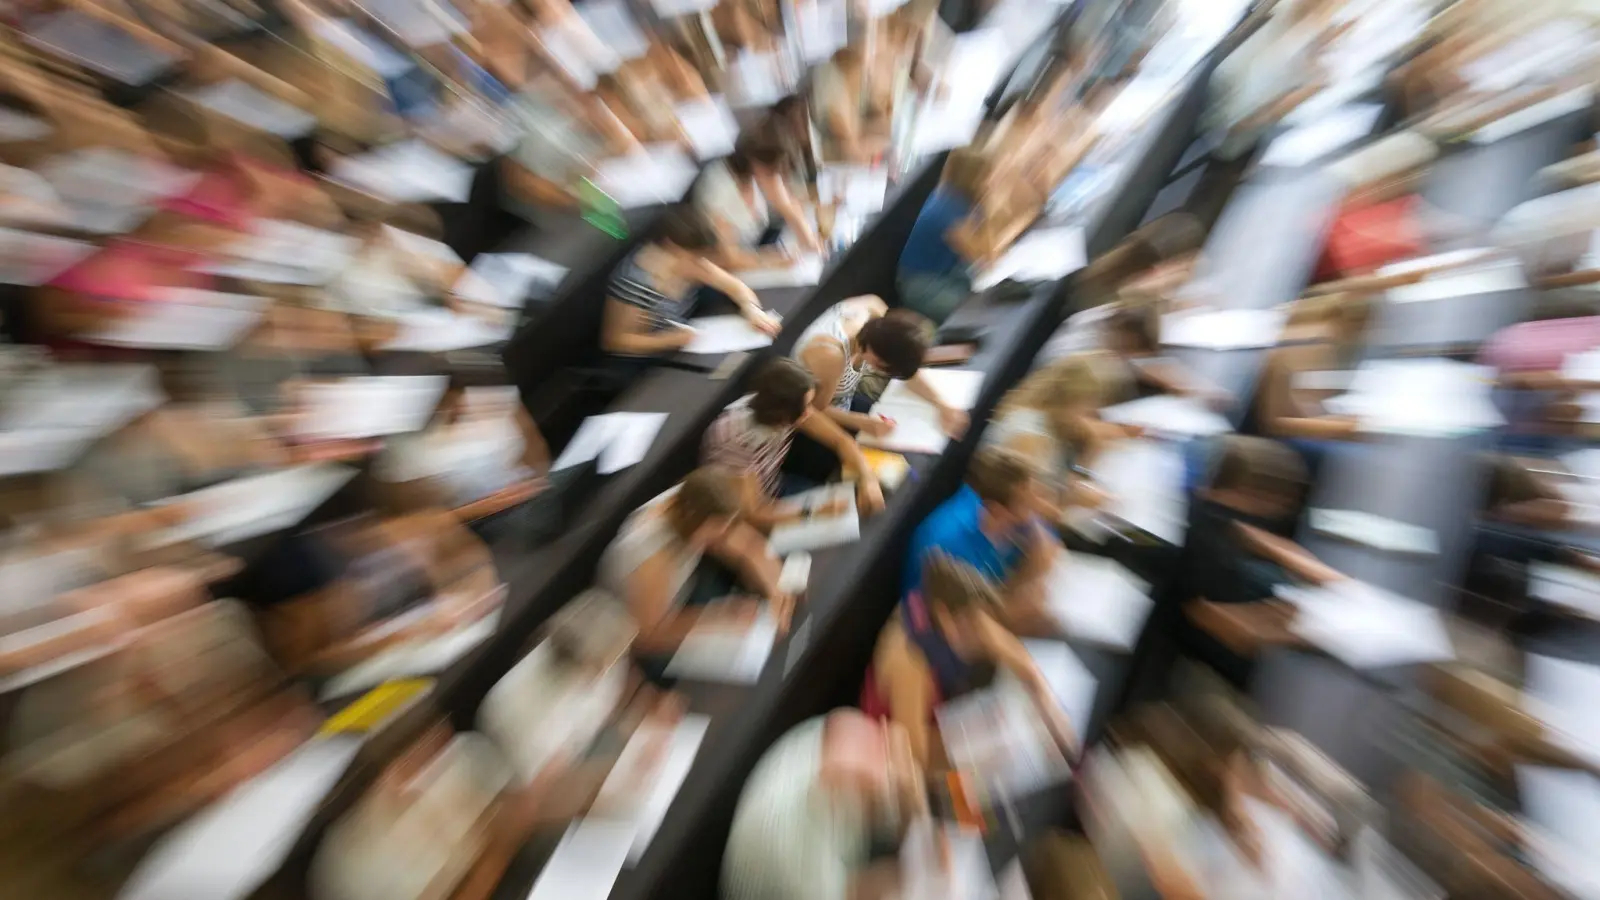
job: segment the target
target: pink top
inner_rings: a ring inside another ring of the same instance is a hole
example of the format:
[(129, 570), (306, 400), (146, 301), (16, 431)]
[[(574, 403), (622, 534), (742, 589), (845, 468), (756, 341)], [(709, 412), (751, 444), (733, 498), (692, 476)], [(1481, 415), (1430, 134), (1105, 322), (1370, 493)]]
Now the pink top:
[(1494, 367), (1502, 373), (1521, 372), (1560, 371), (1567, 355), (1585, 352), (1600, 347), (1600, 316), (1529, 322), (1511, 326), (1494, 334), (1480, 351), (1480, 363)]
[(186, 270), (201, 257), (193, 252), (129, 240), (118, 240), (53, 278), (48, 286), (84, 295), (90, 298), (110, 301), (149, 302), (158, 300), (172, 287), (209, 289), (213, 281), (211, 276)]

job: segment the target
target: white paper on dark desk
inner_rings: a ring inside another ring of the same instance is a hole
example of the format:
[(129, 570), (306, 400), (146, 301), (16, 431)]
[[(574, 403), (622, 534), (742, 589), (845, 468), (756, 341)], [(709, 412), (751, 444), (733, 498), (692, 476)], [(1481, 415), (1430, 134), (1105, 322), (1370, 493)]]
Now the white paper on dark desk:
[(739, 133), (739, 126), (726, 100), (721, 95), (713, 95), (705, 98), (678, 104), (675, 110), (680, 126), (688, 137), (696, 157), (703, 161), (719, 158), (731, 153)]
[[(346, 266), (361, 244), (358, 238), (290, 221), (263, 219), (252, 222), (252, 233), (225, 248), (226, 255), (233, 258), (230, 262), (214, 263), (202, 270), (212, 273), (272, 282), (317, 285), (330, 281)], [(250, 271), (241, 271), (247, 265)]]
[(1201, 437), (1231, 432), (1232, 426), (1226, 419), (1195, 398), (1158, 395), (1113, 406), (1102, 410), (1101, 419), (1120, 424), (1140, 426), (1153, 433)]
[(683, 198), (698, 172), (698, 167), (683, 149), (675, 144), (654, 144), (628, 155), (602, 161), (597, 165), (593, 182), (623, 209), (629, 209), (676, 202)]
[(326, 794), (344, 773), (362, 742), (348, 735), (313, 739), (258, 776), (247, 781), (164, 837), (145, 857), (117, 895), (118, 900), (171, 900), (183, 897), (204, 897), (208, 900), (232, 900), (249, 896), (282, 862)]
[(393, 317), (400, 327), (396, 334), (382, 345), (382, 350), (439, 353), (483, 347), (505, 340), (510, 336), (508, 329), (494, 326), (476, 317), (452, 312), (448, 309), (439, 308), (410, 311)]
[(623, 60), (631, 60), (645, 55), (648, 50), (648, 40), (634, 15), (623, 0), (591, 0), (575, 7), (578, 13), (598, 40)]
[(1099, 682), (1065, 642), (1045, 639), (1023, 639), (1022, 643), (1059, 703), (1075, 733), (1082, 740), (1093, 712)]
[(1533, 827), (1534, 835), (1529, 852), (1531, 864), (1554, 885), (1579, 898), (1600, 897), (1600, 830), (1594, 826), (1600, 819), (1600, 791), (1592, 775), (1580, 771), (1517, 765), (1516, 776), (1523, 819)]
[(978, 275), (973, 284), (976, 290), (985, 290), (1007, 279), (1024, 282), (1057, 280), (1083, 267), (1086, 261), (1083, 231), (1079, 226), (1061, 226), (1033, 230), (1018, 239), (1006, 253), (988, 269)]
[(520, 309), (530, 295), (549, 294), (558, 288), (568, 273), (568, 268), (526, 253), (490, 253), (477, 256), (468, 270), (464, 272), (453, 288), (455, 294), (465, 300), (508, 309)]
[(1376, 104), (1356, 104), (1335, 109), (1309, 122), (1300, 125), (1272, 140), (1261, 159), (1261, 165), (1293, 168), (1307, 166), (1371, 133), (1382, 108)]
[(306, 437), (325, 440), (363, 439), (420, 430), (433, 414), (447, 386), (445, 376), (364, 376), (305, 385), (306, 408), (299, 433)]
[(168, 530), (160, 539), (166, 541), (196, 541), (216, 548), (297, 525), (355, 476), (355, 470), (334, 464), (320, 463), (302, 465), (238, 478), (165, 500), (162, 504), (183, 503), (192, 510), (184, 523)]
[(1592, 88), (1584, 86), (1531, 105), (1519, 111), (1503, 117), (1479, 129), (1472, 135), (1471, 140), (1478, 144), (1490, 144), (1566, 115), (1574, 113), (1590, 106), (1593, 99)]
[(1124, 522), (1175, 546), (1182, 545), (1188, 522), (1188, 498), (1184, 486), (1186, 469), (1181, 448), (1176, 444), (1148, 439), (1128, 439), (1112, 443), (1096, 460), (1093, 475), (1095, 483), (1107, 491), (1111, 498), (1102, 511), (1110, 518)]
[(170, 350), (215, 351), (235, 346), (260, 320), (267, 302), (261, 297), (176, 288), (167, 290), (159, 303), (144, 304), (136, 314), (86, 334), (83, 339), (90, 343), (133, 348)]
[(1452, 299), (1486, 293), (1508, 292), (1524, 290), (1528, 286), (1520, 265), (1511, 259), (1498, 262), (1453, 269), (1425, 277), (1422, 281), (1389, 289), (1386, 298), (1392, 303), (1425, 302)]
[(1033, 900), (1021, 863), (1020, 859), (1014, 859), (1005, 869), (1000, 878), (998, 888), (998, 900)]
[(198, 182), (200, 174), (114, 148), (96, 146), (52, 156), (37, 167), (38, 173), (54, 187), (63, 200), (73, 206), (106, 211), (135, 211), (147, 208), (160, 199), (181, 194)]
[(1438, 537), (1434, 530), (1357, 510), (1313, 509), (1310, 515), (1310, 523), (1313, 530), (1387, 552), (1431, 556), (1439, 552)]
[(782, 558), (797, 552), (809, 552), (858, 540), (860, 536), (860, 522), (856, 502), (855, 485), (851, 481), (821, 486), (785, 499), (786, 504), (810, 502), (814, 508), (839, 501), (847, 505), (843, 513), (829, 516), (817, 515), (776, 526), (770, 533), (768, 542), (771, 552)]
[(13, 109), (0, 109), (0, 141), (15, 142), (37, 140), (54, 133), (54, 127), (46, 120)]
[(607, 900), (627, 860), (636, 836), (633, 825), (586, 818), (573, 824), (562, 838), (541, 871), (527, 900)]
[(1276, 345), (1287, 316), (1280, 310), (1230, 309), (1207, 309), (1166, 314), (1161, 320), (1161, 343), (1165, 346), (1188, 347), (1217, 350), (1270, 348)]
[[(919, 453), (934, 454), (942, 452), (949, 442), (935, 407), (913, 393), (904, 381), (894, 380), (871, 410), (894, 421), (894, 426), (889, 433), (881, 437), (862, 434), (857, 439), (862, 445), (903, 453)], [(955, 369), (927, 369), (921, 373), (924, 379), (945, 402), (956, 409), (969, 410), (975, 405), (985, 377), (982, 371)]]
[(377, 149), (359, 156), (338, 159), (329, 172), (334, 178), (364, 191), (392, 201), (425, 203), (437, 201), (464, 202), (468, 199), (475, 173), (470, 165), (419, 140), (415, 139)]
[(1380, 668), (1402, 664), (1444, 662), (1454, 658), (1454, 648), (1440, 613), (1432, 607), (1350, 578), (1318, 588), (1280, 587), (1277, 593), (1298, 607), (1291, 631), (1356, 669)]
[(672, 678), (739, 684), (753, 684), (758, 681), (778, 637), (777, 620), (771, 616), (763, 614), (743, 630), (712, 626), (697, 626), (684, 640), (666, 668), (666, 674)]
[(738, 279), (754, 290), (812, 286), (819, 283), (824, 265), (824, 259), (819, 255), (807, 255), (797, 259), (788, 265), (778, 268), (743, 270), (737, 273)]
[(718, 0), (651, 0), (652, 5), (658, 15), (668, 18), (693, 14), (709, 11), (717, 5)]
[(1549, 728), (1551, 743), (1595, 765), (1600, 765), (1600, 717), (1593, 716), (1593, 699), (1600, 690), (1600, 667), (1583, 662), (1528, 653), (1524, 665), (1524, 693), (1528, 699), (1527, 710)]
[(1148, 595), (1149, 585), (1112, 560), (1088, 554), (1070, 554), (1062, 552), (1048, 578), (1047, 601), (1051, 615), (1067, 637), (1119, 650), (1130, 650), (1137, 641), (1154, 605)]
[(625, 412), (609, 414), (614, 416), (612, 428), (616, 429), (611, 439), (599, 455), (599, 474), (612, 474), (639, 463), (645, 458), (668, 417), (668, 413), (646, 412)]
[(319, 16), (314, 18), (313, 29), (318, 37), (330, 43), (379, 76), (386, 79), (394, 79), (415, 68), (416, 64), (408, 57), (365, 33), (356, 25), (345, 19), (331, 19)]
[(786, 94), (784, 68), (778, 56), (770, 53), (758, 53), (743, 49), (732, 61), (729, 72), (729, 92), (731, 106), (739, 109), (769, 106), (781, 99)]
[(29, 41), (61, 55), (73, 62), (127, 85), (144, 85), (165, 69), (177, 62), (176, 57), (137, 38), (127, 31), (73, 10), (65, 10), (27, 29), (26, 36)]
[[(687, 714), (677, 725), (668, 738), (667, 749), (647, 786), (642, 791), (629, 781), (624, 766), (631, 750), (635, 761), (648, 744), (649, 731), (659, 726), (640, 726), (600, 790), (600, 797), (616, 797), (621, 803), (609, 807), (591, 818), (633, 826), (635, 836), (628, 858), (629, 864), (637, 864), (653, 839), (691, 768), (710, 724), (710, 717), (698, 714)], [(638, 766), (629, 764), (626, 768), (638, 771)]]
[(823, 168), (818, 177), (818, 191), (824, 202), (833, 201), (842, 209), (859, 218), (865, 218), (876, 214), (882, 210), (888, 189), (888, 171), (885, 167), (845, 164), (829, 164)]
[(769, 346), (773, 343), (773, 337), (757, 329), (740, 314), (725, 315), (696, 318), (689, 323), (695, 330), (694, 339), (683, 351), (690, 354), (714, 355), (753, 350)]
[(1504, 419), (1489, 397), (1494, 372), (1486, 367), (1437, 358), (1367, 361), (1359, 367), (1348, 391), (1329, 407), (1360, 418), (1362, 430), (1369, 432), (1429, 436), (1451, 436), (1504, 426)]
[(314, 115), (276, 98), (238, 79), (230, 79), (190, 92), (191, 99), (203, 106), (253, 128), (290, 140), (304, 136), (316, 127), (317, 121)]
[[(955, 824), (925, 820), (912, 824), (901, 846), (902, 898), (921, 900), (995, 900), (998, 896), (998, 888), (990, 869), (981, 835)], [(946, 830), (951, 854), (951, 869), (946, 873), (940, 864), (935, 843), (935, 827)]]
[(949, 52), (937, 75), (945, 96), (932, 95), (918, 111), (912, 145), (913, 155), (931, 154), (969, 143), (983, 119), (987, 95), (1004, 71), (1010, 56), (1005, 35), (999, 29), (986, 27), (959, 34), (951, 41)]

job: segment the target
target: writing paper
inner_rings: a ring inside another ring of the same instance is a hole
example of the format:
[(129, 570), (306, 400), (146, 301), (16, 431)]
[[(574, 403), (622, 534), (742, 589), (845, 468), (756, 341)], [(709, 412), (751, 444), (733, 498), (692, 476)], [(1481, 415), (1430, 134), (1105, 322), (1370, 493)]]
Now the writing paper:
[(1493, 371), (1485, 367), (1442, 359), (1370, 360), (1360, 365), (1347, 394), (1329, 400), (1329, 408), (1360, 418), (1364, 432), (1436, 436), (1451, 436), (1504, 426), (1504, 420), (1489, 397)]
[[(902, 896), (919, 900), (996, 900), (998, 889), (989, 867), (981, 835), (951, 823), (935, 823), (925, 820), (912, 825), (903, 841), (900, 857), (902, 876)], [(935, 827), (946, 830), (951, 858), (948, 872), (941, 865), (935, 843)]]
[(1438, 610), (1354, 579), (1345, 579), (1319, 588), (1279, 587), (1277, 595), (1295, 604), (1298, 613), (1291, 625), (1291, 631), (1356, 669), (1371, 669), (1403, 664), (1447, 661), (1454, 658), (1453, 646)]
[(1593, 764), (1600, 765), (1600, 724), (1593, 715), (1593, 699), (1600, 687), (1600, 668), (1587, 663), (1530, 653), (1525, 656), (1524, 677), (1524, 694), (1531, 699), (1527, 709), (1550, 728), (1550, 742)]
[(390, 680), (435, 674), (449, 667), (490, 637), (498, 626), (500, 611), (496, 610), (481, 619), (462, 625), (447, 633), (430, 639), (409, 641), (389, 648), (328, 680), (319, 692), (319, 701), (324, 703), (364, 691)]
[(810, 502), (814, 508), (837, 502), (845, 503), (845, 510), (840, 514), (829, 516), (816, 515), (779, 525), (770, 532), (768, 543), (771, 552), (782, 558), (797, 552), (809, 552), (858, 540), (860, 536), (859, 514), (857, 509), (854, 482), (841, 482), (809, 490), (785, 499), (785, 505)]
[(982, 28), (955, 36), (945, 62), (938, 73), (938, 84), (944, 93), (934, 90), (917, 114), (912, 141), (912, 156), (923, 156), (951, 149), (970, 142), (984, 116), (986, 96), (1001, 76), (1009, 58), (1005, 35), (996, 28)]
[(676, 202), (683, 198), (698, 172), (698, 167), (683, 149), (674, 144), (654, 144), (631, 154), (602, 161), (596, 166), (593, 182), (623, 209), (629, 209)]
[(303, 395), (306, 408), (301, 418), (300, 435), (311, 439), (330, 440), (364, 439), (420, 430), (432, 415), (449, 382), (444, 376), (368, 376), (344, 378), (329, 382), (312, 383), (305, 386)]
[(1358, 104), (1333, 110), (1312, 121), (1301, 124), (1273, 139), (1261, 158), (1261, 165), (1290, 168), (1307, 166), (1371, 133), (1382, 107), (1376, 104)]
[(631, 60), (645, 55), (648, 50), (648, 41), (634, 16), (623, 0), (591, 0), (575, 7), (578, 13), (598, 40), (612, 51), (622, 60)]
[(1535, 561), (1529, 564), (1529, 595), (1545, 602), (1555, 604), (1584, 615), (1600, 618), (1600, 575), (1570, 567), (1552, 563)]
[(769, 53), (758, 53), (748, 50), (741, 50), (731, 63), (728, 77), (731, 106), (740, 109), (771, 106), (787, 93), (782, 63), (776, 55)]
[(1590, 87), (1584, 86), (1531, 105), (1519, 111), (1503, 117), (1477, 130), (1471, 137), (1472, 142), (1480, 145), (1493, 143), (1555, 119), (1588, 108), (1592, 103), (1592, 91)]
[(1419, 282), (1388, 289), (1387, 300), (1392, 303), (1424, 302), (1450, 299), (1488, 293), (1519, 291), (1527, 288), (1527, 283), (1520, 265), (1511, 259), (1495, 264), (1480, 265), (1429, 275)]
[(1586, 772), (1529, 766), (1516, 766), (1516, 777), (1524, 818), (1533, 825), (1535, 835), (1528, 850), (1531, 864), (1553, 884), (1576, 898), (1600, 896), (1600, 845), (1594, 825), (1600, 818), (1600, 792), (1593, 777)]
[(355, 476), (354, 470), (333, 464), (308, 464), (235, 479), (161, 501), (161, 505), (178, 504), (186, 509), (186, 521), (166, 531), (162, 539), (168, 542), (196, 541), (212, 547), (220, 547), (291, 527), (302, 521)]
[(1287, 316), (1279, 310), (1220, 309), (1172, 313), (1163, 317), (1161, 323), (1161, 343), (1165, 346), (1191, 347), (1215, 350), (1256, 349), (1276, 346)]
[(1201, 437), (1232, 432), (1232, 426), (1227, 420), (1195, 398), (1158, 395), (1106, 408), (1101, 411), (1101, 418), (1105, 421), (1142, 427), (1149, 432), (1182, 437)]
[(778, 625), (775, 618), (763, 613), (747, 629), (739, 630), (717, 625), (698, 625), (684, 640), (666, 668), (666, 674), (672, 678), (740, 684), (753, 684), (758, 681), (777, 639)]
[(1311, 511), (1310, 524), (1315, 531), (1388, 552), (1422, 555), (1436, 555), (1439, 551), (1437, 534), (1430, 529), (1356, 510), (1315, 509)]
[(246, 125), (288, 140), (303, 137), (316, 127), (317, 121), (314, 115), (276, 98), (238, 79), (230, 79), (192, 92), (190, 98), (203, 106)]
[(630, 824), (584, 819), (572, 825), (563, 837), (536, 880), (527, 900), (607, 900), (628, 856), (636, 836), (634, 827)]
[(1052, 228), (1035, 229), (1024, 235), (992, 266), (973, 280), (975, 290), (985, 290), (1007, 279), (1024, 282), (1057, 280), (1083, 267), (1086, 261), (1083, 231), (1079, 226), (1064, 226)]
[(1154, 605), (1148, 595), (1149, 585), (1110, 559), (1084, 554), (1069, 554), (1062, 552), (1048, 577), (1047, 602), (1051, 616), (1069, 637), (1123, 651), (1131, 650), (1138, 639)]
[(1061, 641), (1024, 638), (1022, 643), (1063, 710), (1075, 733), (1081, 738), (1087, 731), (1094, 710), (1098, 682), (1068, 645)]
[(94, 253), (98, 248), (89, 242), (51, 236), (10, 228), (0, 228), (0, 283), (28, 286), (35, 286), (48, 282)]
[(558, 471), (598, 459), (600, 474), (610, 474), (637, 463), (644, 457), (667, 418), (668, 413), (632, 412), (619, 412), (592, 416), (584, 421), (552, 466), (551, 471)]
[[(935, 407), (912, 392), (905, 382), (896, 379), (890, 383), (871, 411), (893, 420), (894, 426), (886, 435), (879, 437), (863, 433), (857, 436), (859, 444), (900, 453), (940, 454), (949, 443)], [(944, 402), (955, 409), (970, 410), (975, 406), (984, 381), (984, 372), (956, 369), (929, 369), (919, 373)]]
[(122, 29), (73, 10), (65, 10), (40, 22), (25, 33), (27, 40), (63, 56), (73, 62), (127, 85), (143, 86), (179, 60), (172, 54), (157, 48)]
[(261, 219), (251, 223), (252, 233), (225, 248), (226, 260), (208, 264), (202, 271), (213, 274), (272, 283), (319, 285), (328, 283), (345, 268), (361, 245), (358, 238), (289, 221)]
[(474, 316), (458, 314), (446, 309), (436, 308), (407, 311), (391, 318), (401, 326), (395, 335), (382, 345), (382, 349), (395, 352), (407, 351), (411, 352), (440, 353), (488, 346), (509, 339), (509, 328), (493, 326)]
[(537, 298), (547, 297), (559, 287), (569, 272), (568, 268), (529, 254), (519, 253), (492, 253), (478, 255), (453, 287), (453, 292), (461, 299), (507, 309), (520, 309), (530, 296)]
[(695, 155), (701, 162), (722, 157), (732, 152), (739, 132), (739, 127), (726, 100), (720, 94), (680, 104), (675, 108), (680, 127), (688, 137)]
[(695, 330), (694, 339), (683, 351), (691, 354), (718, 355), (727, 353), (753, 350), (772, 345), (773, 338), (755, 328), (741, 314), (726, 315), (696, 318), (689, 323)]
[(165, 290), (161, 302), (142, 304), (137, 312), (86, 334), (83, 340), (97, 344), (148, 349), (214, 351), (234, 347), (260, 320), (267, 302), (260, 297), (177, 288)]
[(12, 109), (0, 109), (0, 141), (13, 142), (36, 140), (46, 137), (54, 132), (53, 126), (44, 119)]
[(1008, 674), (1001, 674), (992, 687), (969, 693), (939, 706), (934, 713), (952, 770), (970, 775), (999, 794), (995, 799), (1027, 795), (1070, 779), (1070, 770), (1050, 733), (1033, 696)]
[(780, 288), (814, 286), (820, 281), (824, 263), (820, 255), (807, 255), (799, 258), (789, 265), (776, 268), (742, 270), (736, 276), (753, 290), (762, 290)]
[(410, 140), (380, 148), (359, 156), (340, 158), (329, 171), (334, 178), (376, 196), (399, 202), (464, 202), (469, 198), (475, 171), (468, 164), (419, 140)]
[(642, 725), (629, 742), (617, 764), (601, 787), (600, 797), (615, 801), (604, 805), (605, 813), (591, 818), (633, 826), (635, 836), (628, 858), (630, 864), (637, 864), (664, 820), (672, 802), (691, 768), (710, 723), (709, 716), (688, 713), (676, 726), (667, 738), (666, 750), (646, 788), (642, 791), (633, 779), (641, 767), (635, 762), (644, 754), (660, 726), (650, 724)]

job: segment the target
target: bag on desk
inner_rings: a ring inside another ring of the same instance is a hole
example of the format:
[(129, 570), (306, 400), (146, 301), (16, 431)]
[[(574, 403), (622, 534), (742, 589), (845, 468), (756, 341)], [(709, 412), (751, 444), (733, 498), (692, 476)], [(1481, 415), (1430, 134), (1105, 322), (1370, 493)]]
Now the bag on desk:
[(1426, 250), (1418, 214), (1419, 198), (1414, 194), (1378, 203), (1348, 203), (1342, 207), (1331, 228), (1317, 271), (1316, 280), (1321, 281), (1334, 280), (1368, 272), (1394, 261), (1420, 255)]

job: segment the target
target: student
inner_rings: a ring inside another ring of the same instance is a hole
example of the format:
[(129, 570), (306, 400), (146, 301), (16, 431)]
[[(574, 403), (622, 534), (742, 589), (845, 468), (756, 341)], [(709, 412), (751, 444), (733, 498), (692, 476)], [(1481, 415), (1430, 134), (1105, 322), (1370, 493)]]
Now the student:
[(870, 163), (886, 149), (887, 139), (876, 131), (877, 122), (866, 82), (866, 65), (859, 47), (847, 46), (835, 52), (829, 62), (813, 70), (812, 107), (818, 131), (823, 143), (822, 154), (824, 160), (862, 164)]
[(779, 503), (778, 498), (812, 487), (791, 476), (786, 486), (781, 469), (797, 431), (832, 451), (838, 460), (861, 474), (857, 487), (859, 511), (872, 514), (883, 507), (881, 487), (854, 440), (829, 418), (812, 414), (815, 383), (810, 374), (792, 359), (773, 359), (755, 376), (752, 395), (729, 406), (709, 427), (701, 444), (704, 464), (721, 466), (735, 474), (741, 498), (739, 507), (745, 520), (761, 530), (829, 511), (804, 508), (794, 503)]
[(1124, 436), (1122, 427), (1102, 422), (1095, 416), (1106, 394), (1108, 355), (1092, 352), (1069, 355), (1034, 372), (1004, 397), (982, 440), (985, 446), (1004, 448), (1025, 458), (1048, 486), (1042, 485), (1039, 494), (1040, 514), (1057, 523), (1065, 506), (1099, 503), (1099, 493), (1077, 473), (1091, 465), (1094, 458), (1107, 442)]
[(929, 557), (938, 552), (966, 563), (999, 586), (1003, 602), (1001, 621), (1015, 628), (1045, 628), (1045, 581), (1064, 550), (1055, 535), (1037, 519), (1039, 472), (1026, 457), (1008, 448), (990, 447), (980, 449), (968, 466), (967, 484), (936, 508), (914, 531), (903, 576), (903, 602), (909, 602), (922, 590), (922, 576)]
[[(1183, 568), (1194, 597), (1186, 606), (1191, 620), (1206, 622), (1228, 604), (1248, 604), (1272, 598), (1274, 586), (1296, 579), (1319, 585), (1342, 579), (1343, 575), (1314, 557), (1291, 539), (1307, 484), (1306, 466), (1296, 453), (1286, 445), (1263, 438), (1229, 435), (1219, 444), (1217, 464), (1209, 485), (1197, 493), (1191, 505)], [(1190, 633), (1197, 655), (1237, 685), (1248, 681), (1249, 663), (1206, 633)]]
[(715, 623), (735, 628), (749, 623), (759, 611), (757, 601), (742, 601), (716, 606), (708, 606), (723, 594), (698, 589), (713, 578), (691, 585), (707, 552), (731, 570), (738, 572), (753, 590), (772, 604), (780, 620), (786, 622), (794, 600), (777, 587), (779, 568), (760, 533), (741, 522), (739, 484), (735, 477), (719, 467), (703, 467), (629, 516), (604, 553), (597, 574), (597, 584), (626, 605), (639, 632), (633, 648), (640, 656), (670, 656), (694, 628)]
[(638, 361), (679, 351), (692, 341), (695, 333), (687, 324), (696, 296), (694, 289), (703, 285), (717, 290), (729, 296), (753, 326), (771, 335), (778, 331), (778, 320), (765, 310), (753, 290), (705, 257), (717, 246), (715, 231), (700, 217), (683, 207), (667, 215), (660, 237), (634, 251), (618, 267), (611, 280), (606, 301), (601, 341), (603, 350), (612, 356)]
[(800, 202), (789, 189), (787, 152), (779, 144), (756, 137), (743, 137), (729, 157), (707, 164), (693, 190), (693, 204), (717, 232), (718, 246), (713, 259), (730, 270), (776, 267), (787, 263), (787, 254), (776, 247), (766, 247), (776, 213), (782, 226), (787, 226), (801, 249), (812, 254), (822, 250), (816, 232)]
[(968, 268), (976, 260), (950, 240), (952, 231), (974, 211), (990, 177), (989, 164), (983, 152), (971, 146), (951, 151), (944, 166), (939, 184), (923, 205), (899, 258), (896, 285), (902, 305), (940, 324), (972, 293), (972, 283)]
[(926, 788), (903, 731), (847, 709), (806, 720), (789, 731), (765, 752), (743, 787), (733, 820), (722, 864), (721, 891), (722, 900), (889, 900), (900, 896), (900, 870), (895, 858), (871, 863), (872, 850), (883, 841), (898, 841), (908, 826), (928, 815)]
[(912, 392), (933, 405), (947, 434), (960, 438), (968, 424), (967, 412), (947, 403), (920, 373), (933, 329), (921, 315), (907, 310), (891, 310), (882, 299), (872, 294), (848, 299), (829, 308), (807, 327), (795, 344), (794, 355), (816, 379), (818, 387), (812, 404), (845, 429), (882, 437), (894, 427), (885, 416), (855, 411), (855, 400), (865, 373), (873, 372), (904, 381)]
[(936, 551), (925, 561), (922, 591), (899, 606), (880, 635), (861, 695), (861, 709), (872, 717), (889, 720), (904, 730), (918, 762), (929, 769), (943, 768), (935, 762), (943, 759), (933, 714), (939, 705), (985, 686), (999, 668), (1009, 672), (1025, 686), (1063, 750), (1073, 750), (1073, 731), (1052, 691), (1021, 642), (995, 618), (1001, 608), (997, 590), (971, 566)]
[(1305, 378), (1316, 373), (1349, 371), (1354, 365), (1370, 315), (1370, 303), (1362, 296), (1331, 295), (1298, 301), (1278, 345), (1267, 356), (1243, 430), (1287, 441), (1306, 458), (1314, 477), (1324, 457), (1337, 449), (1337, 442), (1357, 439), (1361, 425), (1355, 417), (1330, 414), (1322, 407), (1322, 400), (1334, 392), (1328, 388), (1302, 386)]
[(1122, 396), (1108, 396), (1108, 402), (1114, 403), (1162, 394), (1202, 397), (1211, 400), (1224, 399), (1220, 391), (1202, 384), (1178, 362), (1160, 355), (1161, 309), (1157, 298), (1124, 292), (1123, 299), (1104, 325), (1105, 346), (1113, 356), (1112, 362), (1121, 370), (1123, 384), (1127, 387)]

